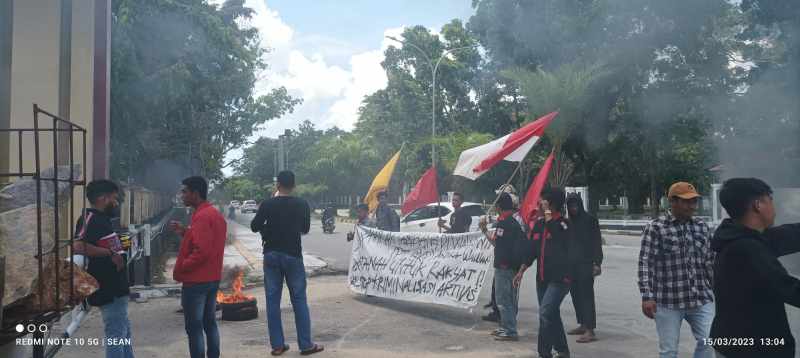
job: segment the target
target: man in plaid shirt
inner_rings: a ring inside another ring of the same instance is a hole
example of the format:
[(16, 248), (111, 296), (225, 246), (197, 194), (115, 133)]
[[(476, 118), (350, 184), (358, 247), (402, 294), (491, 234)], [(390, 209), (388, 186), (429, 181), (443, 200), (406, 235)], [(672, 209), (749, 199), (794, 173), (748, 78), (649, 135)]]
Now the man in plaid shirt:
[(710, 247), (710, 229), (705, 222), (693, 217), (700, 196), (691, 184), (679, 181), (671, 186), (668, 193), (671, 211), (666, 217), (657, 219), (648, 224), (643, 233), (638, 266), (638, 282), (642, 298), (642, 310), (647, 317), (655, 320), (659, 338), (660, 358), (677, 358), (681, 325), (683, 320), (687, 321), (697, 342), (694, 358), (713, 358), (713, 349), (704, 340), (709, 337), (711, 324), (714, 317), (714, 309), (712, 288), (714, 255)]

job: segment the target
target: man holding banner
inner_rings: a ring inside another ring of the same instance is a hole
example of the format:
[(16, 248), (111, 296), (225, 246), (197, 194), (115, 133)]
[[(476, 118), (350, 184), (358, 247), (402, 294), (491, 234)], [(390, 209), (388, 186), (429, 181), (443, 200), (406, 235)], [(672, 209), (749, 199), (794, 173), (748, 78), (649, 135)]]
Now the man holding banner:
[(378, 206), (375, 211), (375, 220), (377, 228), (384, 231), (399, 232), (400, 230), (400, 219), (397, 213), (392, 208), (388, 206), (388, 195), (386, 191), (383, 191), (377, 194)]
[(511, 196), (507, 193), (501, 193), (495, 205), (497, 210), (500, 214), (493, 235), (489, 236), (485, 221), (481, 221), (481, 230), (494, 244), (495, 292), (497, 304), (500, 311), (500, 328), (491, 333), (499, 341), (518, 341), (517, 323), (516, 319), (518, 310), (519, 286), (513, 283), (522, 262), (526, 260), (525, 253), (533, 250), (520, 249), (525, 241), (525, 226), (520, 216), (516, 214)]

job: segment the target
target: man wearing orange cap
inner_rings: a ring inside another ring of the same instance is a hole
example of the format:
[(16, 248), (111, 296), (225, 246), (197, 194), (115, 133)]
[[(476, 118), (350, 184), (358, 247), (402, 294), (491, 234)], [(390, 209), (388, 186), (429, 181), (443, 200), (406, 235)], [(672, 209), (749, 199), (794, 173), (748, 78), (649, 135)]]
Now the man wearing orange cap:
[(714, 254), (710, 247), (710, 230), (707, 224), (694, 216), (700, 196), (692, 184), (678, 181), (669, 188), (668, 195), (671, 210), (666, 216), (652, 221), (644, 228), (638, 266), (638, 282), (642, 299), (642, 311), (647, 317), (655, 320), (659, 339), (660, 358), (677, 358), (681, 325), (685, 319), (688, 323), (697, 342), (693, 358), (713, 358), (713, 348), (706, 343), (714, 316), (713, 291), (712, 292)]

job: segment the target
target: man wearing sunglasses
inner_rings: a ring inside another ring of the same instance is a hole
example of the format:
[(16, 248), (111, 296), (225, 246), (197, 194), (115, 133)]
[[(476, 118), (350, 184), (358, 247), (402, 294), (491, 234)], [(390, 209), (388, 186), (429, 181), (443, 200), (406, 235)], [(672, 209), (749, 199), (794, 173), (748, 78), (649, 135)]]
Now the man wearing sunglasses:
[(714, 314), (714, 308), (712, 287), (714, 254), (710, 246), (710, 231), (707, 224), (694, 216), (700, 196), (691, 184), (684, 182), (677, 182), (669, 188), (668, 195), (671, 211), (665, 217), (654, 220), (644, 228), (638, 266), (638, 282), (642, 299), (642, 310), (645, 316), (655, 320), (659, 341), (660, 358), (677, 358), (681, 325), (684, 320), (689, 324), (697, 343), (694, 353), (694, 358), (713, 358), (713, 348), (706, 344)]

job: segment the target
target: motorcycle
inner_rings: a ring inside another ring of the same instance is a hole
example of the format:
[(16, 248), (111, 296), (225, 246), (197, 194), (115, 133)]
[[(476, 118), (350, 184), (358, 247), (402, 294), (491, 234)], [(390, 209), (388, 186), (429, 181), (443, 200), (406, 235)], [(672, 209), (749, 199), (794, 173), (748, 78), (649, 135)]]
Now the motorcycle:
[(330, 234), (334, 232), (335, 226), (335, 218), (333, 217), (327, 217), (323, 219), (323, 232), (326, 233)]

